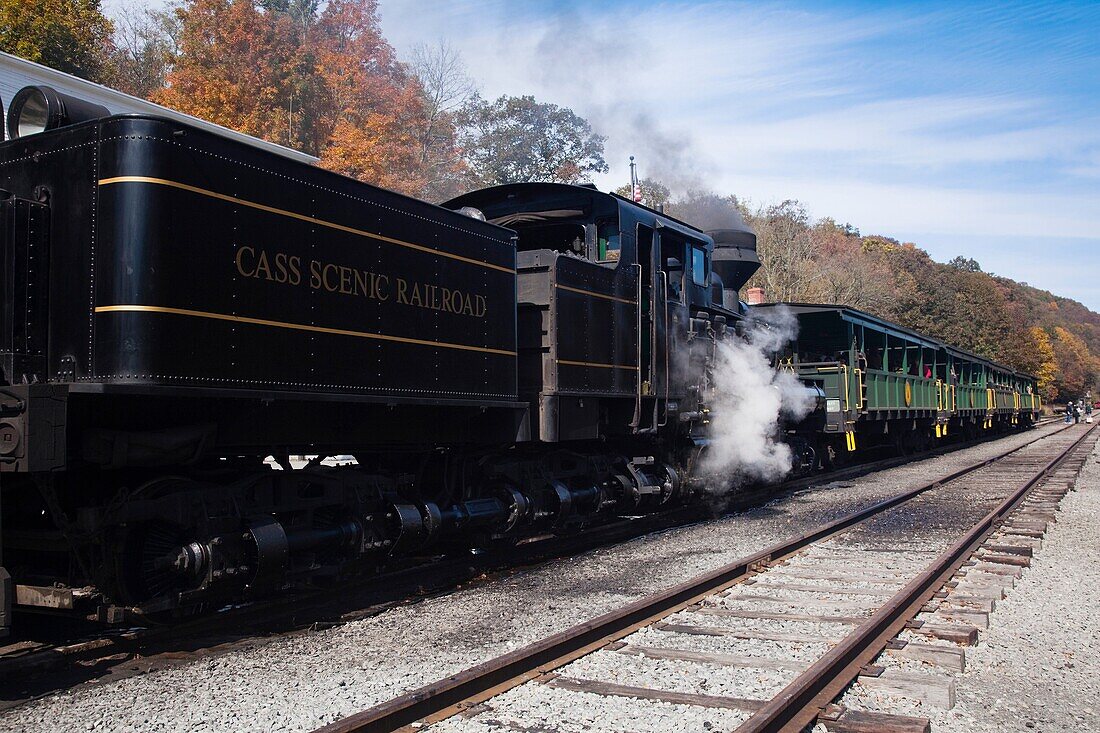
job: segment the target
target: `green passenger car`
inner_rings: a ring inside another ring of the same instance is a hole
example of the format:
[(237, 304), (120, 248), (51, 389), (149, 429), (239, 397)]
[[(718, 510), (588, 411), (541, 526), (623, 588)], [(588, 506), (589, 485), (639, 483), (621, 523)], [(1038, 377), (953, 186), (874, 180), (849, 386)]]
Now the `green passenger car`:
[(902, 449), (924, 449), (937, 440), (956, 433), (971, 438), (983, 433), (1033, 425), (1042, 406), (1034, 377), (972, 353), (863, 312), (843, 306), (811, 304), (766, 304), (752, 307), (755, 316), (766, 322), (781, 322), (780, 308), (792, 313), (798, 325), (797, 335), (777, 358), (777, 367), (793, 371), (803, 383), (820, 387), (826, 395), (824, 424), (813, 428), (825, 431), (826, 443), (834, 454), (890, 443)]

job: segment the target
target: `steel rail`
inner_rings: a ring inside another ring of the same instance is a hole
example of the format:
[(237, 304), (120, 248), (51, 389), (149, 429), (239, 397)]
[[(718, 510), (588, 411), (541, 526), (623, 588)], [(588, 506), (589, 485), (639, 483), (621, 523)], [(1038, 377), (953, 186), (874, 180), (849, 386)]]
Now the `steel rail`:
[(1000, 454), (949, 473), (923, 485), (877, 502), (865, 508), (793, 538), (779, 542), (727, 565), (666, 589), (526, 646), (411, 691), (396, 698), (338, 720), (318, 729), (314, 733), (375, 733), (393, 731), (420, 721), (426, 723), (436, 722), (546, 673), (739, 582), (771, 563), (951, 481), (977, 471), (1069, 428), (1066, 426)]
[(921, 608), (1022, 501), (1036, 485), (1060, 466), (1093, 433), (1094, 425), (1057, 456), (1015, 489), (1007, 498), (985, 516), (870, 617), (782, 690), (736, 729), (737, 733), (769, 733), (802, 731), (816, 720), (821, 711), (839, 695), (858, 675), (864, 666), (871, 663), (885, 648), (888, 641), (900, 633)]

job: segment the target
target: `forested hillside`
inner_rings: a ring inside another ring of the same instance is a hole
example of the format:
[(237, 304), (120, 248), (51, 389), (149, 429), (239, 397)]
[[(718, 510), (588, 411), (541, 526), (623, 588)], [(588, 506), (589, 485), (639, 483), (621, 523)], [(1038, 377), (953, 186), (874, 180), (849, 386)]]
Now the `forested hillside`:
[[(1075, 301), (984, 271), (978, 262), (960, 256), (948, 263), (937, 263), (915, 243), (903, 243), (886, 236), (864, 235), (850, 225), (840, 225), (828, 217), (813, 222), (802, 204), (794, 200), (751, 209), (732, 197), (693, 193), (666, 204), (667, 210), (690, 222), (710, 218), (715, 210), (736, 208), (758, 233), (758, 247), (763, 266), (747, 285), (764, 288), (766, 300), (847, 304), (1037, 375), (1045, 399), (1077, 398), (1097, 388), (1100, 378), (1100, 315)], [(667, 189), (649, 180), (644, 188), (652, 196), (667, 198)]]
[[(324, 167), (436, 202), (473, 187), (517, 181), (582, 182), (605, 170), (604, 138), (572, 110), (525, 95), (482, 99), (457, 53), (444, 43), (419, 48), (402, 60), (381, 33), (377, 0), (187, 0), (151, 11), (139, 0), (121, 0), (109, 19), (98, 0), (0, 0), (0, 50), (10, 52), (269, 140), (317, 155)], [(748, 285), (763, 287), (768, 299), (848, 304), (1038, 375), (1045, 398), (1081, 396), (1100, 381), (1100, 315), (1073, 301), (984, 271), (976, 261), (961, 256), (947, 264), (935, 262), (916, 244), (861, 232), (827, 218), (814, 220), (797, 200), (750, 208), (734, 197), (694, 191), (674, 199), (660, 181), (642, 181), (642, 199), (692, 223), (736, 208), (757, 231), (763, 267)]]

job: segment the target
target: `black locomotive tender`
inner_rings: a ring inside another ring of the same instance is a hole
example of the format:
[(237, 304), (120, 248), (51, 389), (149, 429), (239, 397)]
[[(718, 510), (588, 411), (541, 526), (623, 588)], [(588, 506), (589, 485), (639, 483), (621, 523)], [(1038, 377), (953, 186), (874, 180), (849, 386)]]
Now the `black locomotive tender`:
[[(21, 91), (10, 112), (10, 140), (0, 145), (0, 368), (0, 627), (10, 623), (11, 605), (77, 613), (115, 623), (137, 614), (175, 614), (303, 585), (331, 583), (433, 544), (464, 546), (579, 526), (600, 515), (634, 513), (678, 501), (698, 487), (693, 468), (706, 443), (710, 360), (746, 311), (736, 292), (758, 267), (754, 234), (739, 221), (709, 234), (625, 199), (585, 186), (528, 183), (474, 192), (438, 207), (283, 158), (184, 124), (148, 116), (110, 116), (43, 87)], [(322, 459), (348, 453), (357, 460), (350, 466), (321, 465)], [(289, 455), (319, 455), (304, 468), (292, 470)]]

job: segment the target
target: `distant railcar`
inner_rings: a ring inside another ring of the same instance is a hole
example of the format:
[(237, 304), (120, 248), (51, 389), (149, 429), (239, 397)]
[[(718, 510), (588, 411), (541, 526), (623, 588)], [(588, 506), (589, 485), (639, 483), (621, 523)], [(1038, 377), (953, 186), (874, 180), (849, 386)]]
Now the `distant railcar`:
[(777, 357), (776, 368), (793, 371), (803, 383), (819, 386), (825, 394), (826, 409), (798, 428), (799, 433), (814, 436), (827, 462), (842, 458), (860, 448), (888, 445), (904, 451), (927, 449), (937, 439), (958, 434), (971, 440), (986, 431), (1032, 425), (1042, 411), (1035, 378), (969, 352), (860, 311), (844, 306), (785, 303), (753, 306), (753, 313), (765, 321), (777, 319), (778, 310), (794, 315), (798, 325), (797, 338)]

